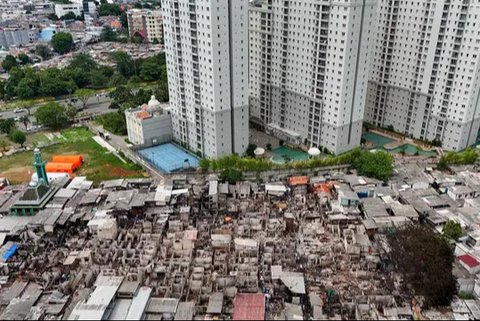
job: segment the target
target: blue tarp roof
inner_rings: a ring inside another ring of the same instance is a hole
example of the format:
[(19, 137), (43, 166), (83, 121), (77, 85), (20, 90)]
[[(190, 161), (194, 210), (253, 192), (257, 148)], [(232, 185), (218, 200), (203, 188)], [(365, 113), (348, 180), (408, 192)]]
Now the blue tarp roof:
[(17, 250), (17, 248), (18, 248), (16, 244), (15, 244), (11, 246), (8, 250), (3, 256), (3, 260), (7, 261), (9, 259), (14, 255)]

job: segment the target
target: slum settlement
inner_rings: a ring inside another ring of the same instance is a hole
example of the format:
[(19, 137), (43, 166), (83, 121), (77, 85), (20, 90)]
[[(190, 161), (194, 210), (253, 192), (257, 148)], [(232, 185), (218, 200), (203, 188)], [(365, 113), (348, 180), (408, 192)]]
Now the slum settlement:
[(25, 186), (8, 186), (0, 192), (0, 262), (0, 318), (5, 319), (122, 319), (201, 320), (224, 319), (243, 320), (284, 319), (411, 319), (430, 315), (447, 318), (479, 318), (479, 307), (476, 300), (456, 300), (449, 312), (426, 311), (401, 294), (394, 271), (385, 269), (384, 256), (388, 249), (385, 234), (424, 216), (435, 230), (450, 220), (460, 221), (468, 237), (460, 239), (456, 247), (456, 267), (463, 276), (459, 281), (463, 291), (478, 295), (480, 284), (475, 276), (480, 270), (479, 232), (480, 175), (465, 169), (449, 175), (416, 165), (402, 165), (388, 185), (372, 179), (341, 173), (326, 173), (316, 176), (278, 177), (267, 182), (222, 183), (216, 176), (170, 176), (160, 183), (147, 179), (123, 179), (102, 182), (97, 189), (85, 177), (63, 178), (50, 182), (43, 172), (44, 163), (36, 150), (35, 162), (39, 182)]

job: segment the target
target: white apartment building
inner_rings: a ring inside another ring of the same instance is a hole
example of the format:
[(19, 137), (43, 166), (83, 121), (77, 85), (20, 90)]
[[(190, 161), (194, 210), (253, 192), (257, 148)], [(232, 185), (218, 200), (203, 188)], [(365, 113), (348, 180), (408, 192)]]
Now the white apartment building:
[(55, 8), (54, 6), (56, 16), (60, 18), (70, 12), (72, 12), (77, 16), (81, 16), (83, 11), (83, 4), (79, 3), (71, 3), (69, 4), (55, 4)]
[(204, 156), (213, 158), (234, 153), (244, 154), (248, 144), (248, 0), (162, 0), (166, 56), (167, 60), (169, 89), (174, 135), (174, 139), (194, 152), (201, 152)]
[(249, 14), (249, 43), (250, 58), (249, 65), (250, 107), (252, 122), (258, 122), (268, 130), (281, 138), (293, 143), (317, 147), (322, 146), (335, 153), (345, 152), (360, 144), (367, 88), (373, 24), (375, 16), (376, 0), (350, 0), (334, 1), (312, 0), (256, 0), (251, 3)]
[(441, 141), (444, 149), (451, 150), (461, 150), (475, 142), (480, 124), (480, 2), (476, 0), (379, 0), (377, 15), (377, 27), (372, 55), (365, 120), (375, 125), (384, 127), (392, 125), (395, 130), (420, 139), (432, 140), (437, 139)]
[(127, 18), (130, 36), (134, 36), (136, 33), (140, 33), (146, 39), (150, 42), (154, 42), (156, 40), (163, 43), (163, 24), (162, 11), (160, 10), (131, 9), (127, 13)]

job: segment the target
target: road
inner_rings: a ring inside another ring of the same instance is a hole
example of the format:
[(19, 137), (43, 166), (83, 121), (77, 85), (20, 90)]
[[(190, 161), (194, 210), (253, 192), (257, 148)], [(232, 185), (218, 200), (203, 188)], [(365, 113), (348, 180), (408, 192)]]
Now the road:
[[(95, 96), (89, 99), (86, 105), (85, 110), (81, 111), (81, 113), (93, 114), (100, 113), (104, 113), (108, 110), (111, 100), (106, 94), (102, 94), (97, 98)], [(27, 114), (27, 112), (15, 113), (14, 110), (9, 110), (0, 113), (2, 119), (6, 119), (19, 117)], [(36, 105), (29, 109), (32, 116), (41, 105), (42, 104)], [(55, 101), (63, 105), (67, 105), (69, 102), (69, 100), (59, 100)], [(83, 105), (81, 101), (78, 100), (74, 105), (80, 108)]]

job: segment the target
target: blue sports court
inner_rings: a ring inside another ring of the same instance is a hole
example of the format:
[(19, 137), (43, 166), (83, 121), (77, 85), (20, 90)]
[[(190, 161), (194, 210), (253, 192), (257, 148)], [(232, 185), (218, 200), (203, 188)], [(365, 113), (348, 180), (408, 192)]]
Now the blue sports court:
[(189, 153), (175, 145), (171, 143), (160, 145), (140, 150), (136, 152), (143, 157), (143, 158), (162, 171), (168, 173), (170, 173), (182, 170), (182, 169), (191, 167), (196, 168), (198, 167), (199, 158)]

